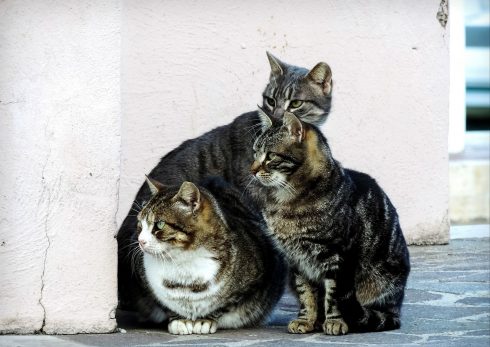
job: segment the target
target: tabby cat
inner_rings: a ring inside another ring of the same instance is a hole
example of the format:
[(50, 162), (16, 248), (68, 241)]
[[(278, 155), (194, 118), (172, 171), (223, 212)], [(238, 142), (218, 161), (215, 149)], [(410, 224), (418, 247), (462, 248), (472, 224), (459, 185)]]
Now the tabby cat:
[[(222, 177), (232, 185), (242, 191), (245, 197), (248, 193), (246, 187), (250, 181), (249, 166), (253, 159), (252, 144), (261, 129), (261, 123), (257, 112), (250, 112), (237, 117), (232, 123), (217, 128), (197, 138), (186, 141), (161, 159), (160, 163), (150, 172), (149, 176), (167, 185), (177, 185), (185, 181), (197, 182), (209, 175)], [(263, 93), (263, 106), (274, 119), (281, 119), (286, 110), (292, 110), (306, 122), (319, 125), (325, 121), (330, 110), (332, 89), (332, 73), (327, 63), (319, 63), (310, 71), (303, 68), (287, 64), (268, 54), (271, 70), (269, 81)], [(138, 192), (133, 204), (117, 235), (119, 260), (118, 264), (119, 309), (139, 311), (142, 318), (159, 323), (165, 319), (165, 314), (155, 303), (151, 295), (145, 291), (143, 280), (131, 269), (134, 268), (133, 254), (138, 245), (134, 243), (134, 235), (137, 225), (136, 213), (151, 196), (149, 189), (144, 184)]]
[(207, 179), (200, 187), (186, 181), (180, 187), (166, 187), (156, 181), (147, 179), (153, 196), (137, 216), (138, 224), (137, 230), (139, 246), (143, 252), (140, 269), (149, 289), (159, 303), (170, 311), (169, 332), (173, 334), (206, 334), (216, 332), (217, 328), (234, 328), (257, 325), (266, 318), (282, 295), (286, 270), (283, 259), (276, 250), (264, 232), (265, 224), (261, 216), (246, 203), (247, 199), (241, 199), (241, 194), (218, 178)]
[(304, 333), (312, 331), (321, 323), (324, 333), (333, 335), (345, 334), (349, 331), (376, 331), (400, 328), (400, 313), (406, 283), (410, 268), (408, 250), (400, 226), (396, 210), (376, 181), (366, 174), (344, 168), (333, 158), (326, 139), (316, 127), (301, 121), (291, 113), (286, 112), (281, 123), (275, 125), (265, 113), (261, 112), (265, 132), (254, 142), (255, 160), (251, 168), (256, 179), (252, 188), (253, 196), (263, 201), (264, 215), (269, 231), (292, 267), (292, 283), (296, 290), (301, 306), (298, 318), (289, 323), (288, 330), (292, 333)]

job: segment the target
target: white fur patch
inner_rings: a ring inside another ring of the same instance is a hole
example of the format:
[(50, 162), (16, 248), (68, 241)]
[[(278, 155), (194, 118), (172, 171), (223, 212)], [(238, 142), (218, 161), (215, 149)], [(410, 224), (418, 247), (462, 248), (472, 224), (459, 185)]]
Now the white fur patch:
[[(144, 264), (147, 280), (157, 299), (164, 305), (173, 311), (183, 316), (194, 320), (200, 317), (204, 317), (218, 308), (217, 295), (222, 286), (222, 282), (216, 282), (215, 278), (220, 266), (217, 260), (212, 259), (214, 255), (203, 247), (193, 251), (175, 250), (168, 250), (167, 253), (171, 258), (167, 260), (163, 260), (150, 254), (144, 253)], [(163, 285), (164, 281), (181, 284), (185, 286), (197, 282), (210, 284), (207, 290), (195, 293), (187, 288), (176, 288), (172, 289), (168, 288)]]

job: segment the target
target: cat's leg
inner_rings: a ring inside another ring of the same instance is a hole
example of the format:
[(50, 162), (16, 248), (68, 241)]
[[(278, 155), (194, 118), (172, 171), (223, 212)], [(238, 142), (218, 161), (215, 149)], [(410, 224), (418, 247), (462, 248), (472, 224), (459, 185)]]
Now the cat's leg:
[(318, 314), (317, 300), (318, 292), (317, 288), (311, 284), (302, 276), (296, 273), (290, 273), (293, 277), (292, 282), (293, 288), (296, 292), (301, 306), (297, 319), (291, 321), (288, 325), (288, 332), (301, 334), (310, 332), (314, 330), (315, 324)]
[(379, 264), (376, 266), (371, 266), (365, 269), (357, 275), (358, 279), (354, 297), (348, 303), (346, 300), (346, 308), (341, 311), (351, 313), (354, 323), (354, 328), (359, 331), (380, 331), (397, 329), (401, 327), (400, 319), (400, 315), (409, 268), (409, 265), (401, 263), (394, 267)]
[(332, 335), (336, 335), (347, 334), (349, 329), (347, 324), (342, 316), (337, 304), (337, 297), (338, 297), (336, 280), (328, 278), (324, 280), (325, 290), (325, 297), (324, 301), (325, 311), (325, 321), (323, 325), (323, 329), (325, 334)]
[(355, 319), (354, 324), (357, 331), (365, 332), (374, 331), (381, 331), (398, 329), (401, 325), (400, 320), (400, 311), (404, 294), (403, 287), (401, 290), (394, 285), (390, 288), (387, 288), (386, 292), (365, 306), (356, 299), (350, 300), (350, 305), (346, 305), (346, 309), (352, 314)]

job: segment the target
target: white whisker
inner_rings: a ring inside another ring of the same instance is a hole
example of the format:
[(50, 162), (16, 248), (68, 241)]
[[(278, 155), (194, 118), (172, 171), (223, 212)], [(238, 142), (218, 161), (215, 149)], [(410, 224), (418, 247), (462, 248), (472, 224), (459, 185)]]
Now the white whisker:
[(247, 191), (250, 185), (256, 178), (254, 175), (251, 175), (250, 179), (248, 183), (245, 187), (240, 197), (240, 199), (242, 199), (244, 195)]

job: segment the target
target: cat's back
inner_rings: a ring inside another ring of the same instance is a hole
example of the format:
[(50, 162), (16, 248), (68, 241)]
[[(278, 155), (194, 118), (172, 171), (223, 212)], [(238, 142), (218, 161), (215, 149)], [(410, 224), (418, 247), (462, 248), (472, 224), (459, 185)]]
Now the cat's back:
[(241, 180), (240, 174), (249, 162), (246, 158), (251, 157), (251, 147), (255, 135), (254, 130), (258, 131), (256, 126), (259, 122), (257, 112), (250, 112), (241, 115), (229, 124), (217, 127), (196, 138), (187, 140), (164, 156), (149, 175), (167, 185), (179, 184), (183, 181), (199, 182), (208, 175), (222, 176), (232, 184), (239, 184)]
[(379, 205), (383, 205), (383, 208), (394, 209), (394, 207), (386, 194), (379, 184), (373, 177), (368, 174), (358, 171), (350, 169), (344, 169), (346, 174), (352, 182), (352, 197), (355, 202), (363, 201), (367, 201), (374, 206)]

